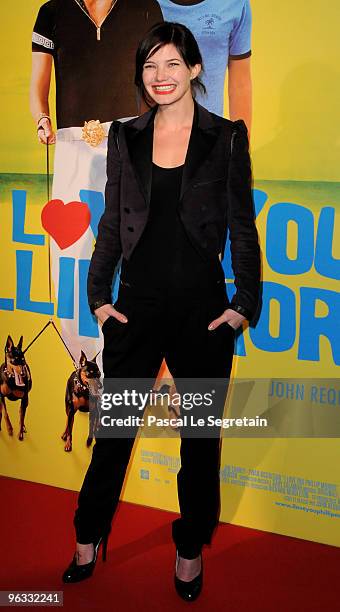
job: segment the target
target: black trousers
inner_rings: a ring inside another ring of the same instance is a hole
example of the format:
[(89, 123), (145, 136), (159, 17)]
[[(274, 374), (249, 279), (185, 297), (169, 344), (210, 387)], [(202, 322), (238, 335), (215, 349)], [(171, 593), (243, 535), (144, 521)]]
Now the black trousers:
[[(129, 323), (121, 323), (112, 316), (104, 322), (102, 329), (104, 337), (103, 362), (104, 378), (143, 378), (155, 380), (164, 357), (178, 390), (176, 379), (197, 378), (219, 378), (229, 380), (234, 350), (234, 330), (225, 322), (213, 331), (208, 331), (208, 324), (222, 313), (228, 305), (223, 278), (206, 289), (168, 290), (144, 289), (121, 282), (115, 307), (127, 316)], [(180, 555), (185, 558), (195, 558), (200, 552), (203, 544), (209, 544), (214, 530), (218, 522), (220, 509), (220, 481), (219, 477), (221, 441), (219, 436), (209, 437), (182, 437), (180, 450), (181, 466), (177, 476), (178, 496), (181, 516), (172, 523), (172, 536)], [(96, 541), (102, 533), (110, 531), (112, 519), (119, 500), (134, 441), (134, 436), (109, 438), (97, 437), (92, 453), (92, 458), (79, 494), (78, 503), (74, 518), (77, 541), (84, 544)]]

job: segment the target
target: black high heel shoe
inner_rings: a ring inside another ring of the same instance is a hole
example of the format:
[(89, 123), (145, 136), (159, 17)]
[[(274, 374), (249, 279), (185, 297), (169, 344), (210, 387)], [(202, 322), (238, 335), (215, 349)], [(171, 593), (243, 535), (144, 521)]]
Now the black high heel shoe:
[(199, 595), (201, 591), (203, 582), (203, 563), (202, 554), (200, 554), (201, 560), (201, 571), (194, 579), (190, 581), (186, 581), (180, 580), (177, 576), (177, 570), (179, 562), (179, 557), (178, 550), (176, 550), (176, 560), (174, 580), (176, 590), (179, 596), (186, 601), (194, 601)]
[(101, 536), (96, 544), (94, 542), (94, 555), (92, 561), (86, 564), (78, 565), (76, 561), (77, 556), (75, 552), (73, 559), (70, 564), (67, 568), (63, 574), (62, 579), (64, 583), (73, 583), (81, 581), (91, 576), (94, 570), (96, 563), (100, 544), (102, 543), (102, 557), (103, 561), (106, 561), (107, 546), (108, 540), (108, 534), (103, 535), (105, 536)]

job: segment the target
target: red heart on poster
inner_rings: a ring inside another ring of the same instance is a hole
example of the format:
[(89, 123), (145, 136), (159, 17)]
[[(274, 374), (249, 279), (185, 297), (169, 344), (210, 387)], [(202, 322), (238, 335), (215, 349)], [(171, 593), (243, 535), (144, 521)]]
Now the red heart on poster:
[(61, 249), (65, 249), (75, 243), (85, 232), (90, 224), (91, 214), (87, 204), (82, 202), (74, 201), (64, 204), (63, 200), (55, 199), (48, 202), (44, 207), (41, 214), (41, 218), (42, 226), (55, 241)]

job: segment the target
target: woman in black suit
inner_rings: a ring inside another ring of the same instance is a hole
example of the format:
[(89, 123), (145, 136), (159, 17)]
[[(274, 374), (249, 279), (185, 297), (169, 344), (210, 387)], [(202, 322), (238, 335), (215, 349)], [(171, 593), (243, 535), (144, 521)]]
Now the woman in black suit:
[[(204, 87), (199, 78), (202, 67), (202, 58), (195, 38), (184, 25), (166, 22), (153, 27), (139, 46), (136, 57), (136, 85), (145, 101), (154, 107), (142, 116), (124, 123), (114, 122), (109, 132), (105, 210), (99, 224), (98, 235), (88, 274), (88, 297), (91, 310), (101, 322), (104, 336), (103, 365), (105, 378), (154, 381), (164, 356), (179, 392), (202, 390), (199, 381), (225, 382), (214, 406), (214, 417), (222, 416), (226, 391), (232, 364), (235, 331), (245, 319), (251, 319), (257, 310), (260, 284), (260, 255), (251, 194), (251, 170), (246, 126), (242, 120), (233, 122), (213, 114), (195, 102), (195, 89)], [(176, 548), (175, 586), (180, 596), (187, 600), (194, 600), (200, 592), (202, 584), (202, 545), (210, 542), (219, 514), (220, 432), (195, 434), (181, 427), (181, 468), (177, 477), (181, 517), (173, 522), (172, 533)], [(74, 520), (77, 538), (77, 552), (63, 576), (64, 582), (75, 582), (91, 576), (101, 542), (104, 558), (113, 515), (118, 502), (138, 426), (125, 435), (112, 437), (97, 434), (91, 462), (80, 493)], [(231, 302), (227, 299), (224, 275), (219, 255), (223, 254), (228, 227), (230, 232), (232, 263), (235, 275), (236, 292)], [(112, 277), (121, 255), (123, 255), (118, 301), (112, 306)], [(194, 408), (193, 415), (202, 414)]]

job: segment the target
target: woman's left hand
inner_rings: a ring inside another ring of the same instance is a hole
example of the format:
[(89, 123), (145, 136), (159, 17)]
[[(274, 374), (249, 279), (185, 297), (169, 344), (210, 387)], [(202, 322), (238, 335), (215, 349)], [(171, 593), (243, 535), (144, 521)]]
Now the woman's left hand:
[(209, 330), (213, 330), (223, 323), (227, 322), (228, 324), (236, 330), (240, 327), (245, 319), (245, 317), (232, 309), (229, 308), (224, 311), (222, 315), (211, 322), (208, 327)]

